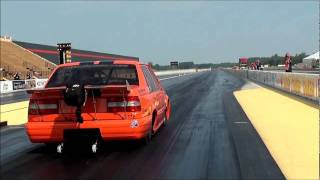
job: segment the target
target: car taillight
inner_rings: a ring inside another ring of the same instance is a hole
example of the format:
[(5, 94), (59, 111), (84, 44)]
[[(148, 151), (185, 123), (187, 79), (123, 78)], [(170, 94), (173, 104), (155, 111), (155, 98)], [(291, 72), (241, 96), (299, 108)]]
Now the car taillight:
[(127, 97), (114, 97), (108, 98), (107, 103), (107, 107), (109, 112), (134, 112), (141, 111), (141, 106), (139, 98), (136, 96), (129, 96)]
[(58, 112), (58, 101), (56, 100), (30, 100), (29, 105), (29, 114), (33, 115), (50, 114), (57, 114)]

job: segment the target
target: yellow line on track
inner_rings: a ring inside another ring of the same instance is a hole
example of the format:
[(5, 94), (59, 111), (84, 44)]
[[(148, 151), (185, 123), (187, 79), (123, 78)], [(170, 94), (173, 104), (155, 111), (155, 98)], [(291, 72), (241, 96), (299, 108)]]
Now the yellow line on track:
[(298, 100), (281, 94), (265, 88), (260, 87), (258, 88), (237, 91), (233, 93), (243, 109), (275, 160), (287, 179), (319, 179), (319, 106), (311, 106)]
[(10, 104), (0, 105), (1, 114), (0, 115), (0, 122), (7, 121), (8, 125), (16, 125), (25, 124), (27, 121), (28, 105), (29, 101), (22, 101), (24, 102), (12, 103)]

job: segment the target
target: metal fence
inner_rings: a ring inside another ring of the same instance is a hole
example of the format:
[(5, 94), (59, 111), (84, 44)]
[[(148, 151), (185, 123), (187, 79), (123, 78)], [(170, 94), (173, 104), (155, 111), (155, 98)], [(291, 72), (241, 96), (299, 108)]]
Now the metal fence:
[(293, 94), (317, 101), (319, 101), (319, 90), (320, 78), (319, 74), (294, 73), (279, 72), (269, 71), (245, 70), (235, 70), (227, 69), (230, 71), (242, 77), (261, 83), (271, 86), (275, 88), (283, 90)]

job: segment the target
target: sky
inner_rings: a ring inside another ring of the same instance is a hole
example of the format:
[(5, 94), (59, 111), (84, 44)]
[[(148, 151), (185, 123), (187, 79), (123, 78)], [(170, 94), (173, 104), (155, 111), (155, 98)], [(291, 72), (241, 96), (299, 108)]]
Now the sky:
[(9, 35), (15, 40), (51, 45), (55, 45), (61, 42), (71, 42), (73, 48), (87, 50), (133, 56), (139, 57), (142, 61), (165, 65), (172, 61), (192, 61), (196, 63), (208, 63), (237, 62), (239, 57), (257, 57), (270, 56), (274, 54), (283, 55), (287, 52), (294, 54), (303, 52), (310, 54), (319, 50), (319, 1), (313, 1), (185, 1), (90, 1), (48, 1), (1, 1), (1, 35)]

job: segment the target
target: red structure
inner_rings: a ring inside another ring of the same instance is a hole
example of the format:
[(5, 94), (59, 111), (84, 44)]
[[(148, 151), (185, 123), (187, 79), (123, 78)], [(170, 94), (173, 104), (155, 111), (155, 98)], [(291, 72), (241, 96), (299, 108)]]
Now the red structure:
[(241, 68), (242, 67), (246, 67), (244, 68), (248, 67), (248, 58), (239, 58), (239, 67)]

